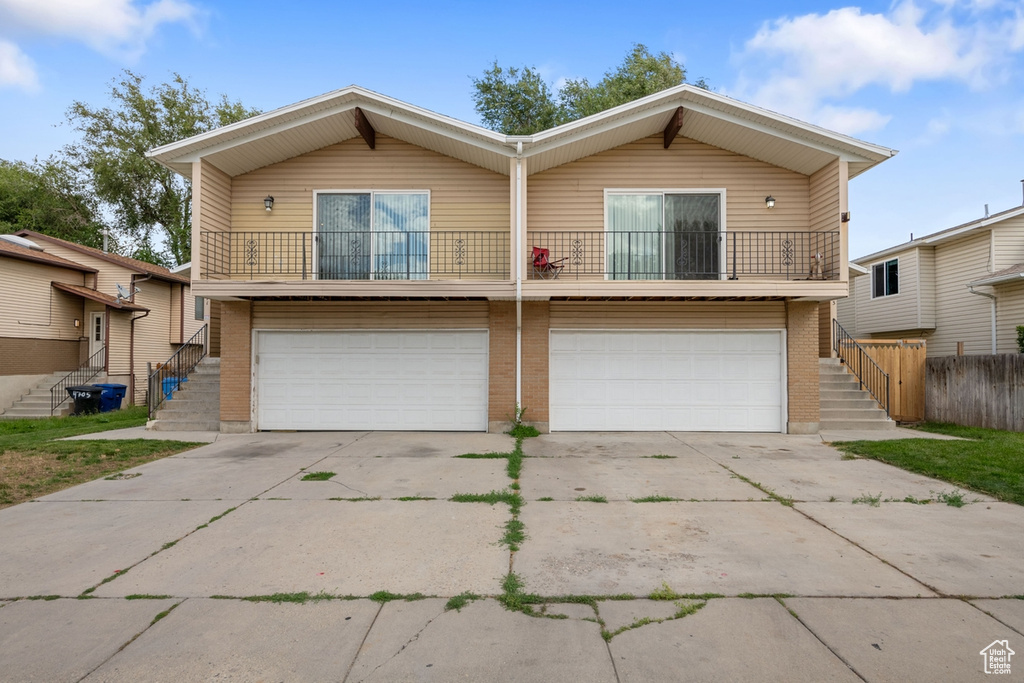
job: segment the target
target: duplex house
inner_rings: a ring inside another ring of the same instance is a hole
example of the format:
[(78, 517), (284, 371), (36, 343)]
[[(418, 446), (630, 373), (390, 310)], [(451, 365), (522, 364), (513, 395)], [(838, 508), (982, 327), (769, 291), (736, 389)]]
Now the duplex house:
[(685, 84), (596, 115), (530, 136), (506, 136), (353, 86), (150, 151), (151, 157), (193, 181), (193, 291), (221, 303), (221, 430), (498, 430), (519, 414), (543, 430), (673, 430), (815, 432), (819, 421), (819, 307), (848, 294), (847, 181), (895, 154), (891, 151)]
[(1012, 209), (947, 229), (856, 259), (851, 266), (852, 276), (850, 297), (837, 302), (837, 320), (850, 334), (858, 338), (921, 338), (926, 340), (928, 357), (956, 355), (960, 343), (965, 354), (1017, 353), (1016, 327), (1024, 324), (1024, 206)]
[(0, 237), (0, 284), (5, 294), (0, 301), (0, 409), (8, 407), (37, 384), (86, 366), (93, 368), (101, 379), (128, 385), (128, 402), (144, 403), (147, 389), (147, 364), (165, 361), (203, 325), (202, 319), (196, 320), (196, 305), (188, 278), (173, 273), (165, 268), (31, 231)]

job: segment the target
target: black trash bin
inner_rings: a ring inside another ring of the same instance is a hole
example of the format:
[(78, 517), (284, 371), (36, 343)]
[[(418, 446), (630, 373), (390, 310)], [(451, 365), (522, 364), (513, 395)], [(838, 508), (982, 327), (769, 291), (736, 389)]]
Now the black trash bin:
[(69, 395), (74, 401), (74, 408), (73, 415), (80, 415), (99, 412), (103, 389), (92, 385), (79, 385), (65, 388)]
[(127, 386), (122, 384), (106, 383), (99, 383), (92, 386), (99, 387), (102, 391), (100, 402), (100, 412), (107, 412), (120, 409), (122, 401), (126, 394)]

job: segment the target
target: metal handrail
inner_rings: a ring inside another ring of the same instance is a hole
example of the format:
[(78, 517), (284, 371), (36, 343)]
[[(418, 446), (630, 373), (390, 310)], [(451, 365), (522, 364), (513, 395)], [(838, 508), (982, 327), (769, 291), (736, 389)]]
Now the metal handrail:
[(96, 352), (81, 366), (64, 377), (50, 388), (51, 400), (51, 417), (70, 397), (66, 391), (67, 387), (81, 385), (102, 372), (105, 366), (101, 359), (105, 356), (105, 349), (101, 349)]
[[(531, 230), (527, 234), (528, 248), (547, 249), (550, 261), (560, 261), (559, 279), (660, 280), (735, 280), (752, 277), (780, 277), (789, 280), (838, 280), (839, 274), (841, 236), (838, 231), (759, 231), (743, 230), (721, 231), (611, 231), (597, 230), (553, 231)], [(545, 272), (534, 272), (534, 277), (548, 277)]]
[(158, 365), (156, 369), (148, 377), (147, 401), (149, 418), (152, 419), (156, 412), (163, 403), (181, 384), (207, 354), (207, 325), (203, 325), (190, 339), (180, 346), (176, 352), (165, 362)]
[(481, 279), (506, 280), (510, 277), (510, 233), (506, 230), (352, 231), (313, 231), (307, 228), (288, 231), (200, 231), (200, 279), (232, 279), (373, 280)]
[(870, 356), (864, 347), (860, 344), (839, 324), (838, 320), (833, 319), (833, 348), (841, 362), (845, 364), (859, 381), (862, 388), (866, 389), (885, 411), (887, 418), (890, 414), (890, 377)]

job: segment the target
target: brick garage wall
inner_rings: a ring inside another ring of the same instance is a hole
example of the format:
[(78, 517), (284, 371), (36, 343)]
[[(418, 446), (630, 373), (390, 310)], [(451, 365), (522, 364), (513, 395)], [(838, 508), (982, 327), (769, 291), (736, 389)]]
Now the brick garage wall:
[(788, 401), (788, 432), (793, 433), (816, 433), (819, 427), (820, 417), (819, 350), (819, 304), (815, 302), (802, 302), (788, 301), (786, 305), (787, 329)]
[(490, 431), (501, 431), (508, 427), (504, 424), (512, 417), (515, 400), (515, 356), (516, 350), (515, 303), (511, 301), (490, 301), (489, 306), (489, 341), (488, 418)]
[[(247, 431), (251, 424), (251, 367), (252, 311), (250, 302), (225, 301), (221, 303), (221, 342), (220, 388), (221, 392), (220, 405), (220, 421), (234, 424), (226, 428)], [(222, 424), (222, 431), (227, 426)]]
[(548, 388), (550, 308), (548, 301), (529, 301), (522, 304), (523, 309), (522, 352), (523, 359), (522, 376), (522, 404), (525, 409), (524, 422), (533, 424), (543, 431), (547, 431), (549, 422), (549, 392)]
[(80, 366), (80, 351), (83, 343), (76, 341), (45, 339), (17, 338), (0, 338), (0, 376), (48, 374), (60, 371), (70, 372)]

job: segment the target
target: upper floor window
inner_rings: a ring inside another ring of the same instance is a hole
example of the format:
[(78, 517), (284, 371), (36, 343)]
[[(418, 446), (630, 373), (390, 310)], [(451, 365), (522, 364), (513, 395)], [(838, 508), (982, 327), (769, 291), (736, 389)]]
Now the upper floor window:
[(606, 192), (606, 266), (609, 279), (719, 279), (722, 272), (720, 241), (724, 225), (722, 211), (724, 203), (724, 190), (610, 191)]
[(429, 275), (429, 191), (363, 191), (359, 192), (316, 192), (316, 259), (319, 279), (427, 279)]
[(875, 264), (872, 268), (872, 298), (876, 298), (900, 293), (899, 292), (899, 276), (898, 259), (892, 259), (881, 263)]

